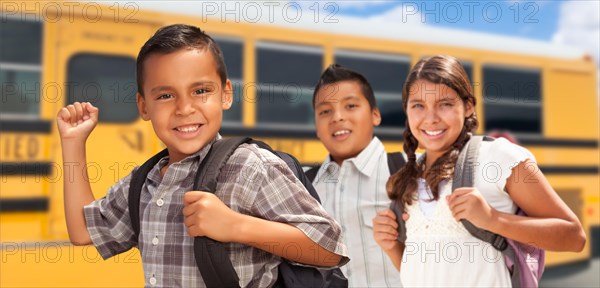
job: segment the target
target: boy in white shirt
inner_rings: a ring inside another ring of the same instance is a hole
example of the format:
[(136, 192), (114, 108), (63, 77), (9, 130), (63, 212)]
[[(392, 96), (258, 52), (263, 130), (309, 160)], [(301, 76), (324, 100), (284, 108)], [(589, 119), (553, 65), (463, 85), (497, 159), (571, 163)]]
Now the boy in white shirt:
[(323, 72), (314, 92), (313, 99), (317, 136), (330, 153), (320, 167), (313, 168), (312, 174), (316, 173), (313, 184), (317, 191), (324, 207), (340, 224), (351, 261), (342, 269), (351, 287), (401, 287), (400, 278), (393, 264), (374, 240), (372, 220), (378, 211), (388, 208), (391, 204), (386, 192), (386, 183), (390, 175), (386, 153), (380, 140), (373, 135), (374, 127), (380, 124), (381, 116), (376, 104), (372, 88), (363, 75), (334, 63)]

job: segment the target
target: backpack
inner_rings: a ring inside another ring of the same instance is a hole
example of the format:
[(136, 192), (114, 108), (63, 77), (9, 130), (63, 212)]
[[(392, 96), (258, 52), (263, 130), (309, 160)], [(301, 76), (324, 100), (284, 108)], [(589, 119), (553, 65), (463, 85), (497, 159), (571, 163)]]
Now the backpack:
[[(268, 150), (282, 159), (313, 197), (320, 202), (318, 195), (310, 182), (306, 178), (298, 161), (292, 156), (286, 153), (272, 150), (268, 145), (263, 142), (254, 140), (248, 137), (239, 137), (219, 140), (214, 143), (206, 156), (200, 164), (196, 173), (193, 189), (214, 193), (217, 185), (217, 177), (227, 161), (240, 144), (247, 143), (257, 144), (261, 148)], [(239, 278), (222, 243), (206, 237), (194, 237), (194, 255), (198, 268), (207, 287), (240, 287)], [(278, 267), (278, 279), (275, 286), (280, 287), (348, 287), (348, 282), (339, 268), (333, 269), (323, 269), (312, 267), (295, 265), (282, 258), (282, 262)], [(132, 176), (128, 198), (129, 212), (133, 228), (137, 240), (140, 232), (140, 214), (139, 207), (142, 187), (146, 179), (147, 175), (160, 159), (168, 155), (166, 148), (141, 165)]]
[[(390, 152), (392, 153), (387, 153), (387, 159), (389, 171), (390, 171), (390, 175), (392, 175), (401, 169), (406, 163), (406, 161), (403, 156), (401, 152)], [(311, 183), (313, 182), (320, 168), (320, 164), (310, 169), (305, 172), (306, 176)]]
[[(477, 227), (465, 219), (461, 219), (461, 222), (469, 233), (473, 236), (492, 245), (496, 249), (502, 253), (511, 276), (512, 287), (538, 287), (541, 278), (544, 270), (545, 251), (541, 249), (516, 241)], [(496, 139), (485, 136), (471, 136), (471, 138), (466, 144), (460, 153), (456, 163), (452, 187), (452, 191), (461, 187), (473, 187), (476, 172), (475, 165), (478, 157), (481, 141), (493, 141)], [(405, 221), (398, 217), (398, 242), (406, 242), (406, 230)], [(392, 210), (398, 215), (402, 215), (404, 211), (404, 206), (399, 204), (397, 201), (393, 201), (391, 205)], [(526, 216), (525, 212), (518, 208), (516, 213), (517, 215)]]

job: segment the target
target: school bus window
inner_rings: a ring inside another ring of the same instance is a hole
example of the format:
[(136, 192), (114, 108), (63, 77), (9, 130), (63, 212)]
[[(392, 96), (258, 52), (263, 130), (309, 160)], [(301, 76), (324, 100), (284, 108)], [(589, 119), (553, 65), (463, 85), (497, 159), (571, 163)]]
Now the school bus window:
[(464, 69), (472, 84), (473, 84), (474, 80), (473, 79), (473, 68), (472, 63), (464, 61), (460, 60), (462, 61), (460, 61), (463, 66)]
[(375, 95), (378, 107), (382, 116), (382, 124), (384, 123), (387, 125), (381, 127), (404, 127), (405, 125), (406, 117), (402, 106), (402, 102), (396, 99), (392, 99), (387, 97), (380, 97), (377, 94)]
[(323, 67), (323, 49), (315, 47), (277, 44), (273, 43), (262, 42), (257, 44), (257, 80), (258, 84), (256, 88), (257, 102), (257, 123), (284, 124), (294, 124), (312, 126), (314, 119), (312, 108), (312, 93)]
[(407, 77), (410, 66), (410, 58), (406, 56), (344, 50), (337, 50), (335, 53), (335, 62), (347, 67), (364, 75), (372, 86), (382, 117), (381, 128), (399, 128), (404, 126), (404, 122), (405, 116), (402, 107), (401, 94), (404, 81)]
[(233, 100), (231, 108), (223, 112), (223, 124), (241, 124), (242, 117), (241, 116), (243, 96), (243, 83), (241, 79), (230, 79), (232, 83), (233, 96)]
[(0, 62), (5, 63), (13, 63), (41, 65), (42, 33), (42, 22), (25, 21), (0, 15), (2, 18), (2, 25), (0, 25)]
[(258, 121), (262, 123), (280, 124), (282, 123), (314, 126), (314, 116), (312, 108), (312, 91), (307, 87), (290, 86), (278, 89), (267, 85), (259, 87), (260, 95), (258, 110)]
[(485, 127), (486, 131), (497, 130), (506, 130), (518, 133), (525, 133), (540, 134), (542, 130), (541, 118), (542, 120), (541, 72), (538, 70), (492, 66), (483, 66), (483, 93), (485, 117)]
[(111, 122), (122, 123), (131, 122), (137, 119), (138, 114), (135, 97), (137, 89), (135, 75), (136, 64), (134, 59), (129, 57), (92, 54), (77, 54), (70, 59), (68, 65), (68, 79), (65, 85), (68, 95), (68, 102), (71, 103), (76, 101), (83, 102), (90, 102), (100, 109), (109, 113), (100, 113), (99, 122)]
[(40, 72), (36, 71), (22, 71), (10, 69), (5, 69), (3, 64), (0, 74), (0, 83), (2, 83), (1, 94), (1, 100), (0, 111), (3, 116), (10, 114), (18, 114), (22, 116), (28, 115), (36, 118), (39, 114), (40, 98)]
[(229, 79), (242, 79), (243, 63), (243, 45), (242, 40), (235, 39), (231, 38), (219, 37), (214, 37), (215, 40), (218, 44), (223, 53), (225, 62), (227, 69)]
[(41, 77), (42, 22), (25, 21), (0, 14), (3, 18), (0, 27), (0, 82), (2, 86), (0, 94), (1, 100), (0, 110), (2, 118), (14, 116), (25, 117), (38, 118), (39, 116)]
[(243, 69), (243, 45), (242, 40), (232, 38), (218, 37), (214, 37), (215, 41), (217, 42), (223, 53), (229, 79), (231, 80), (233, 88), (233, 104), (229, 110), (224, 111), (223, 116), (223, 123), (241, 123), (242, 100), (243, 84), (243, 77), (242, 73)]

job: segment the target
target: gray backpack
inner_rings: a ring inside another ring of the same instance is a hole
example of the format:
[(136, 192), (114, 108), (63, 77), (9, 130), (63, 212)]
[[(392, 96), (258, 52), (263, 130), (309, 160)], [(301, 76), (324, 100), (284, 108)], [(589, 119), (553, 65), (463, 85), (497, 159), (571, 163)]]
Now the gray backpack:
[[(541, 278), (544, 270), (545, 251), (536, 247), (521, 243), (486, 230), (477, 227), (465, 219), (461, 219), (461, 222), (470, 234), (475, 237), (490, 244), (496, 249), (502, 253), (504, 257), (511, 276), (512, 287), (538, 287)], [(475, 163), (477, 162), (481, 141), (493, 141), (496, 139), (485, 136), (472, 136), (460, 153), (456, 163), (453, 181), (452, 190), (462, 187), (473, 187), (475, 176)], [(401, 216), (404, 212), (404, 206), (394, 200), (390, 207), (398, 217), (398, 241), (404, 243), (406, 240), (406, 224)], [(517, 215), (527, 215), (521, 209), (517, 209)]]

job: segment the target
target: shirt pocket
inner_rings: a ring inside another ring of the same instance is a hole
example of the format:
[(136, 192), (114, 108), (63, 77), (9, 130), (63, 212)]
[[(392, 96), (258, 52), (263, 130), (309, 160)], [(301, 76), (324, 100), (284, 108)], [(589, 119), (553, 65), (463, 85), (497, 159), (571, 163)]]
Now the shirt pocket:
[(388, 209), (390, 209), (391, 201), (385, 196), (386, 198), (380, 195), (379, 197), (365, 200), (361, 205), (360, 210), (361, 208), (361, 220), (363, 225), (368, 227), (373, 228), (372, 220), (376, 216), (378, 212)]
[(362, 216), (361, 218), (362, 222), (362, 226), (365, 227), (370, 228), (368, 229), (373, 230), (373, 219), (376, 215), (376, 212), (372, 209), (364, 209), (362, 212)]

